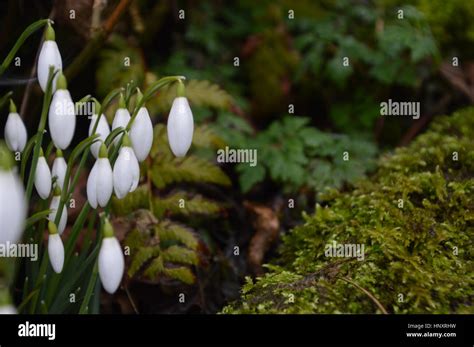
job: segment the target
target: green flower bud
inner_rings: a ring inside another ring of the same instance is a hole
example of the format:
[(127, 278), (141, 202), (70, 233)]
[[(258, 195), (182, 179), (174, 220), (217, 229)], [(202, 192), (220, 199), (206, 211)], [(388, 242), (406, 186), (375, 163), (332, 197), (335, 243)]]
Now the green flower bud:
[(55, 32), (50, 23), (49, 22), (45, 30), (45, 41), (55, 41)]
[(50, 236), (51, 235), (57, 234), (58, 232), (57, 228), (53, 221), (49, 221), (48, 224), (48, 228)]
[(106, 145), (103, 143), (102, 142), (99, 152), (99, 158), (108, 158), (108, 151)]

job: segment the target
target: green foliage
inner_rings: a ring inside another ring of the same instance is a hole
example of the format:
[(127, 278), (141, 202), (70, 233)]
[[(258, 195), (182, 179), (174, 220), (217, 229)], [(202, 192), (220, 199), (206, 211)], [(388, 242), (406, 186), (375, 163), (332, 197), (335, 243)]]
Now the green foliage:
[[(257, 183), (263, 181), (267, 175), (275, 182), (282, 185), (286, 192), (295, 192), (302, 188), (307, 187), (319, 191), (329, 187), (339, 187), (344, 183), (352, 183), (364, 176), (366, 172), (372, 168), (376, 148), (371, 142), (342, 135), (328, 134), (310, 126), (308, 118), (293, 116), (288, 116), (279, 121), (273, 122), (268, 129), (249, 139), (240, 146), (246, 148), (257, 149), (259, 159), (257, 167), (252, 167), (247, 163), (241, 163), (237, 168), (240, 174), (240, 181), (243, 191), (248, 191)], [(350, 156), (348, 161), (343, 161), (343, 154), (347, 150)]]
[[(191, 226), (176, 222), (173, 218), (185, 219), (190, 224), (193, 217), (197, 215), (208, 218), (214, 218), (226, 206), (221, 203), (208, 198), (193, 189), (188, 185), (197, 184), (213, 184), (227, 186), (231, 183), (226, 174), (215, 164), (194, 154), (189, 154), (183, 158), (175, 158), (170, 151), (167, 138), (166, 127), (159, 123), (154, 130), (154, 140), (151, 152), (151, 159), (144, 169), (146, 183), (139, 186), (136, 191), (129, 194), (123, 199), (112, 198), (112, 208), (115, 215), (122, 216), (134, 216), (137, 209), (153, 215), (153, 223), (144, 223), (136, 222), (137, 227), (128, 233), (125, 242), (131, 249), (131, 261), (128, 272), (129, 276), (143, 276), (150, 280), (154, 280), (166, 277), (178, 280), (188, 284), (193, 284), (195, 279), (191, 266), (199, 266), (198, 238)], [(207, 126), (197, 126), (192, 144), (199, 149), (210, 149), (221, 144), (222, 140)], [(184, 189), (179, 186), (184, 183), (188, 186)]]
[(142, 229), (137, 228), (128, 233), (124, 244), (130, 247), (131, 259), (131, 263), (128, 269), (128, 275), (132, 277), (140, 274), (151, 280), (155, 280), (161, 276), (164, 276), (181, 281), (187, 284), (192, 284), (195, 279), (192, 272), (188, 266), (194, 266), (199, 264), (198, 256), (196, 252), (198, 244), (197, 236), (189, 229), (177, 223), (172, 222), (168, 220), (165, 220)]
[[(233, 101), (232, 97), (225, 91), (217, 85), (205, 80), (191, 80), (186, 83), (186, 96), (193, 107), (206, 107), (214, 109), (221, 109), (223, 110), (228, 109)], [(176, 85), (172, 85), (163, 89), (159, 94), (149, 105), (152, 109), (161, 112), (166, 112), (170, 110), (173, 101), (176, 96)]]
[[(473, 301), (474, 297), (473, 249), (474, 231), (474, 141), (472, 135), (474, 128), (474, 109), (470, 108), (438, 119), (431, 125), (430, 130), (416, 139), (410, 146), (397, 149), (394, 154), (383, 156), (379, 162), (379, 169), (371, 179), (361, 181), (349, 192), (329, 191), (323, 198), (314, 215), (306, 215), (304, 224), (285, 235), (278, 266), (271, 266), (268, 273), (254, 282), (249, 279), (243, 290), (242, 301), (224, 308), (225, 313), (371, 313), (380, 312), (373, 297), (390, 313), (474, 313)], [(325, 247), (334, 241), (338, 243), (364, 244), (366, 257), (360, 261), (355, 258), (331, 258), (325, 256)], [(371, 293), (372, 298), (362, 291), (358, 286)], [(287, 299), (291, 293), (294, 297), (294, 303)]]
[[(329, 109), (329, 115), (336, 129), (346, 132), (367, 132), (371, 130), (379, 112), (376, 108), (377, 100), (385, 97), (393, 86), (414, 87), (421, 83), (420, 76), (425, 76), (420, 72), (427, 67), (426, 61), (437, 59), (439, 54), (431, 31), (422, 13), (412, 6), (387, 6), (363, 3), (354, 3), (347, 1), (335, 1), (328, 4), (317, 17), (305, 15), (306, 11), (302, 11), (303, 18), (294, 21), (291, 26), (296, 46), (302, 58), (296, 73), (296, 80), (307, 88), (314, 88), (314, 92), (320, 95)], [(398, 10), (403, 10), (404, 16), (403, 20), (398, 19)], [(349, 58), (348, 66), (343, 65), (344, 56)], [(369, 87), (371, 92), (367, 93)]]
[(474, 16), (474, 7), (471, 2), (462, 0), (452, 0), (448, 2), (440, 0), (418, 0), (417, 6), (425, 15), (430, 25), (434, 35), (439, 43), (442, 49), (447, 55), (449, 51), (458, 53), (462, 50), (468, 50), (471, 55), (473, 51), (471, 47), (474, 42), (474, 24), (472, 20)]
[(106, 48), (101, 51), (99, 58), (99, 66), (96, 73), (97, 87), (97, 94), (104, 97), (111, 89), (124, 86), (131, 81), (134, 81), (137, 85), (141, 85), (145, 78), (145, 72), (144, 63), (140, 49), (129, 42), (123, 37), (116, 35), (112, 35)]

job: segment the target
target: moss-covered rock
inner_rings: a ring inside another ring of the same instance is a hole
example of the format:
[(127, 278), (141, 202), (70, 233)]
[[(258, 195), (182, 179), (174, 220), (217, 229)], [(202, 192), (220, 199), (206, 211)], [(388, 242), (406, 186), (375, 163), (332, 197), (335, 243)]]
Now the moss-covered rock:
[[(408, 147), (397, 149), (393, 154), (381, 157), (377, 171), (371, 179), (361, 181), (349, 192), (330, 191), (324, 195), (313, 216), (305, 216), (305, 223), (284, 236), (280, 257), (265, 276), (256, 280), (248, 279), (242, 290), (242, 299), (224, 308), (223, 313), (376, 313), (474, 313), (474, 275), (473, 256), (474, 224), (474, 109), (470, 108), (449, 116), (439, 117), (425, 134), (421, 135)], [(324, 250), (334, 241), (340, 244), (363, 244), (365, 253), (362, 260), (352, 257), (327, 257)]]

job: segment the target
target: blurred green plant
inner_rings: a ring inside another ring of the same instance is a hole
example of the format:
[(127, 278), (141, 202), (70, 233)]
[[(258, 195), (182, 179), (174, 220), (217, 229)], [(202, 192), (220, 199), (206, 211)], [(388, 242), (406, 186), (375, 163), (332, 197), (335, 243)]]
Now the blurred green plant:
[[(331, 187), (339, 188), (345, 183), (353, 183), (364, 176), (375, 164), (374, 158), (377, 151), (375, 145), (369, 141), (365, 139), (327, 133), (321, 131), (309, 125), (310, 118), (294, 116), (288, 116), (279, 121), (275, 121), (265, 130), (239, 144), (241, 148), (257, 149), (258, 157), (258, 166), (252, 167), (243, 162), (236, 167), (240, 175), (240, 183), (243, 191), (247, 192), (255, 185), (268, 177), (273, 181), (281, 185), (285, 193), (294, 193), (305, 187), (315, 191), (321, 191), (326, 188)], [(344, 160), (344, 154), (347, 150), (348, 160)]]
[[(249, 278), (242, 288), (242, 300), (224, 308), (225, 313), (381, 313), (473, 313), (474, 283), (473, 263), (474, 215), (474, 142), (471, 135), (474, 128), (474, 109), (470, 108), (437, 119), (426, 133), (418, 137), (410, 146), (397, 149), (394, 154), (381, 157), (376, 174), (369, 179), (361, 181), (349, 192), (331, 190), (324, 195), (314, 214), (304, 216), (306, 222), (285, 235), (280, 257), (273, 264), (268, 266), (269, 272), (256, 280)], [(326, 256), (325, 248), (335, 241), (339, 244), (361, 244), (365, 246), (363, 260), (347, 257), (332, 258)]]
[[(371, 131), (379, 111), (376, 107), (378, 98), (385, 98), (393, 86), (416, 87), (427, 74), (425, 61), (438, 59), (438, 50), (429, 26), (421, 12), (412, 6), (396, 6), (385, 8), (370, 4), (345, 1), (334, 1), (317, 18), (307, 17), (303, 11), (300, 19), (290, 22), (291, 33), (295, 38), (294, 43), (302, 58), (298, 66), (295, 78), (306, 87), (319, 90), (328, 106), (330, 118), (336, 128), (345, 132)], [(403, 11), (403, 19), (398, 18), (398, 10)], [(343, 63), (344, 58), (348, 59), (346, 67)], [(367, 88), (373, 90), (367, 94)]]

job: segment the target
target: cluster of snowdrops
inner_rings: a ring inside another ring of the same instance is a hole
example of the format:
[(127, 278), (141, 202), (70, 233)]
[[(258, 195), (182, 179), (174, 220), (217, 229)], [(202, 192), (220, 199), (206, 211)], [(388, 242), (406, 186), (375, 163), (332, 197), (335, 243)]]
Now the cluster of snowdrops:
[[(47, 21), (43, 42), (37, 64), (37, 78), (48, 105), (43, 105), (43, 113), (38, 125), (38, 131), (29, 141), (27, 131), (15, 105), (10, 98), (10, 109), (4, 131), (5, 143), (0, 142), (0, 243), (18, 244), (22, 240), (33, 188), (42, 200), (50, 199), (47, 220), (49, 234), (47, 247), (50, 263), (55, 273), (61, 273), (65, 258), (64, 245), (61, 237), (67, 225), (67, 203), (71, 197), (76, 177), (72, 179), (72, 159), (68, 164), (64, 156), (74, 137), (76, 125), (76, 107), (67, 88), (67, 82), (62, 70), (62, 61), (51, 22)], [(136, 89), (135, 106), (131, 113), (127, 107), (127, 99), (124, 95), (125, 89), (118, 90), (106, 97), (102, 105), (97, 99), (87, 96), (80, 102), (90, 102), (94, 105), (89, 128), (89, 137), (77, 145), (70, 155), (77, 157), (82, 150), (86, 159), (89, 152), (96, 159), (87, 179), (87, 203), (94, 209), (103, 208), (101, 227), (101, 243), (98, 258), (98, 271), (103, 288), (110, 293), (114, 293), (120, 285), (124, 271), (124, 253), (110, 222), (107, 208), (113, 193), (119, 200), (137, 188), (140, 178), (140, 163), (146, 159), (151, 149), (153, 140), (153, 125), (144, 103), (154, 96), (159, 89), (172, 83), (178, 83), (177, 95), (172, 104), (167, 125), (169, 146), (176, 157), (185, 156), (191, 145), (193, 136), (193, 116), (185, 95), (183, 76), (169, 76), (157, 81), (143, 93)], [(42, 146), (46, 123), (57, 154), (50, 170)], [(26, 152), (32, 152), (31, 166), (25, 192), (24, 179), (19, 173), (18, 163), (14, 158), (20, 154), (25, 159)], [(102, 111), (111, 99), (119, 98), (118, 107), (111, 127)], [(11, 302), (1, 308), (2, 312), (17, 312)]]

